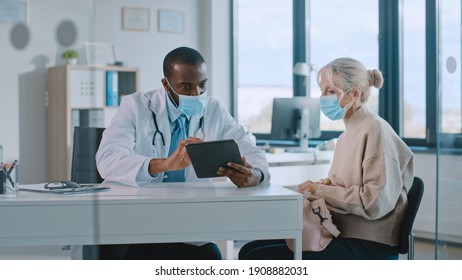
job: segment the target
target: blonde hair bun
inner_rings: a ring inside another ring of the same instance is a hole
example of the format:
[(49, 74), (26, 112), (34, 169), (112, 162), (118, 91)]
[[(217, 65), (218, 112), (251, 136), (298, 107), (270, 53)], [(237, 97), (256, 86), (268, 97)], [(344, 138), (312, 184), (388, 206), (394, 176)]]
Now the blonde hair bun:
[(379, 89), (382, 87), (383, 83), (383, 78), (382, 74), (379, 70), (375, 69), (373, 70), (369, 70), (367, 71), (369, 78), (369, 86), (372, 86)]

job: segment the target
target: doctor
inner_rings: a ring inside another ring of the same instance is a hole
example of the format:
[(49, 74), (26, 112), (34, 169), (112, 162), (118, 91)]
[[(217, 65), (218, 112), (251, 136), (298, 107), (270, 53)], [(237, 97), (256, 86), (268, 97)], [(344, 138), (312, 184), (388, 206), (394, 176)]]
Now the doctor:
[[(154, 91), (134, 93), (123, 98), (119, 108), (111, 123), (105, 131), (96, 158), (98, 171), (105, 180), (118, 182), (135, 186), (142, 186), (152, 182), (189, 182), (203, 180), (197, 178), (185, 148), (186, 143), (227, 139), (234, 139), (237, 143), (243, 159), (243, 165), (230, 162), (228, 166), (219, 168), (216, 173), (227, 177), (238, 187), (250, 187), (270, 180), (268, 164), (264, 155), (253, 143), (244, 130), (218, 102), (207, 93), (207, 73), (205, 61), (199, 52), (187, 47), (180, 47), (168, 53), (163, 61), (163, 70), (164, 76), (161, 80), (163, 87)], [(222, 258), (214, 242), (199, 246), (182, 243), (174, 244), (156, 244), (130, 245), (126, 258), (156, 258), (179, 259)], [(209, 249), (201, 250), (204, 245)]]

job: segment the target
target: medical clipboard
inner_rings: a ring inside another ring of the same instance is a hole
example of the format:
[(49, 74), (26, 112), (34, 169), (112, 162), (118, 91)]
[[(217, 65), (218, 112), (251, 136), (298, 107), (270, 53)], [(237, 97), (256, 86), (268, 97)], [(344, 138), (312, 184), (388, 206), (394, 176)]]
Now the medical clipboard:
[(225, 140), (210, 141), (195, 143), (190, 143), (186, 145), (186, 149), (190, 158), (197, 177), (200, 178), (204, 178), (221, 177), (217, 173), (218, 168), (221, 166), (225, 166), (229, 162), (234, 162), (242, 165), (242, 159), (236, 142), (232, 139), (227, 139)]

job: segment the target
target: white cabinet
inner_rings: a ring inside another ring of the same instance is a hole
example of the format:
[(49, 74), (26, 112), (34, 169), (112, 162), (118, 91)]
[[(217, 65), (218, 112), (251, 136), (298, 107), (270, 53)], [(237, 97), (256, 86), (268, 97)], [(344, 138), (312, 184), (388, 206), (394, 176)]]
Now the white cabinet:
[[(48, 68), (48, 180), (70, 180), (70, 174), (73, 132), (73, 127), (77, 125), (82, 126), (89, 126), (106, 127), (117, 110), (118, 102), (121, 96), (130, 94), (139, 90), (139, 72), (138, 68), (110, 66), (65, 65)], [(111, 92), (118, 94), (115, 97)]]
[(72, 69), (71, 69), (69, 73), (70, 77), (70, 86), (69, 90), (70, 98), (70, 103), (73, 108), (92, 108), (97, 107), (101, 108), (106, 105), (105, 98), (105, 94), (101, 94), (101, 90), (105, 90), (105, 71), (103, 70)]

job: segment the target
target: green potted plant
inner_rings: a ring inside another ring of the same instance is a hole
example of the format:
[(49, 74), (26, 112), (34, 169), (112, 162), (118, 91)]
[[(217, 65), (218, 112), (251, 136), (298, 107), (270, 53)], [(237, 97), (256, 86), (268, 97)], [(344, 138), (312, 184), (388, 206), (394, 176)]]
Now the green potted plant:
[(78, 52), (74, 50), (70, 49), (63, 52), (61, 57), (66, 60), (68, 64), (77, 64), (77, 60), (79, 57), (80, 56)]

